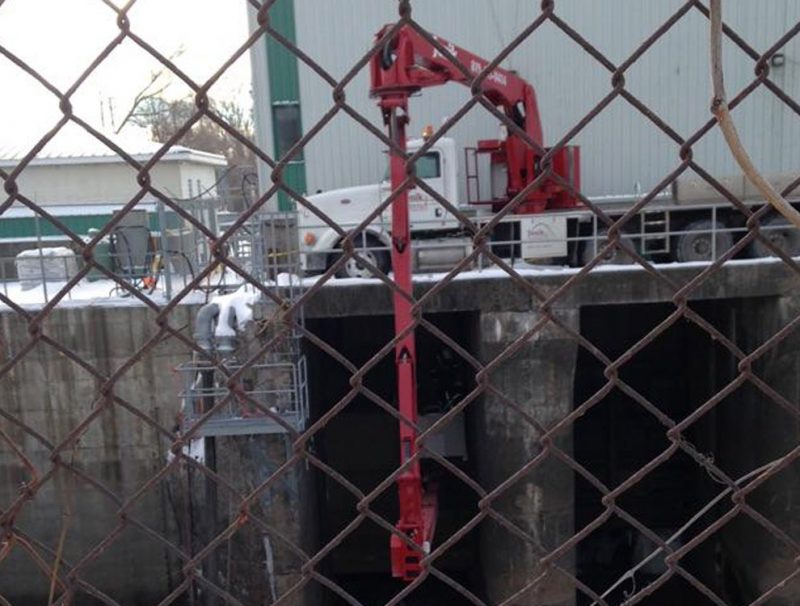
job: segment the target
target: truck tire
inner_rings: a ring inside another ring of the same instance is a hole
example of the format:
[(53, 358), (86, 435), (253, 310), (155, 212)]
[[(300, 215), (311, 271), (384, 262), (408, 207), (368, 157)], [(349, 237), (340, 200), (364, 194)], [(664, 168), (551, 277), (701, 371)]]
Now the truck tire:
[[(391, 257), (383, 242), (375, 236), (366, 235), (366, 246), (356, 245), (356, 251), (359, 256), (370, 263), (384, 274), (388, 274), (391, 267)], [(367, 265), (361, 263), (355, 257), (351, 257), (346, 260), (344, 264), (336, 273), (336, 278), (369, 278), (375, 275)], [(341, 255), (341, 253), (332, 256), (328, 266), (330, 267)]]
[[(717, 259), (733, 246), (733, 235), (729, 232), (719, 231), (727, 227), (722, 221), (716, 221), (716, 225), (710, 220), (698, 220), (689, 223), (680, 230), (688, 232), (676, 237), (675, 254), (675, 261), (680, 262), (713, 261), (714, 253)], [(712, 239), (712, 230), (716, 231), (716, 235)]]
[[(761, 234), (766, 239), (774, 246), (786, 254), (791, 257), (800, 256), (800, 232), (789, 223), (783, 216), (773, 214), (761, 222), (762, 228), (769, 228), (771, 229), (762, 230)], [(774, 252), (761, 240), (754, 240), (751, 246), (751, 252), (754, 257), (767, 257), (776, 256)]]
[[(595, 249), (594, 240), (588, 240), (583, 242), (580, 250), (579, 259), (580, 266), (584, 266), (590, 263), (600, 251), (608, 243), (607, 228), (598, 229), (597, 238), (597, 248)], [(599, 265), (627, 265), (636, 262), (629, 254), (618, 247), (616, 247), (602, 256)], [(640, 252), (631, 234), (622, 233), (619, 241), (631, 249)]]

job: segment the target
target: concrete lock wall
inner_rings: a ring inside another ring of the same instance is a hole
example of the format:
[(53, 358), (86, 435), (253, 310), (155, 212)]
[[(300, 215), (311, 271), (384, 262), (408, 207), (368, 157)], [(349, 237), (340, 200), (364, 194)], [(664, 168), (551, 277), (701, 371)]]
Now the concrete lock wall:
[[(733, 478), (738, 478), (787, 454), (800, 446), (800, 421), (787, 408), (796, 410), (800, 399), (800, 334), (793, 330), (785, 339), (779, 341), (753, 364), (754, 373), (766, 384), (760, 388), (750, 383), (737, 390), (721, 404), (717, 413), (717, 429), (719, 436), (718, 464)], [(718, 565), (741, 601), (752, 601), (791, 575), (797, 568), (796, 555), (782, 535), (795, 542), (800, 536), (800, 468), (795, 460), (783, 466), (782, 470), (748, 494), (744, 502), (763, 521), (759, 523), (744, 515), (738, 516), (720, 532), (721, 551)], [(796, 297), (742, 300), (731, 311), (740, 346), (747, 354), (754, 351), (800, 315), (800, 300)], [(773, 595), (769, 603), (778, 606), (797, 604), (800, 594), (800, 582), (793, 579)], [(778, 529), (777, 536), (770, 529)]]
[[(542, 318), (536, 312), (490, 312), (482, 314), (480, 326), (480, 357), (483, 364), (494, 365), (486, 377), (491, 390), (486, 393), (477, 412), (475, 450), (477, 454), (479, 479), (484, 489), (490, 492), (503, 483), (505, 487), (491, 507), (504, 518), (483, 525), (480, 540), (486, 590), (491, 603), (500, 603), (515, 594), (515, 604), (567, 605), (573, 603), (574, 589), (568, 578), (551, 569), (542, 581), (531, 587), (545, 572), (538, 563), (540, 557), (558, 547), (573, 534), (573, 471), (552, 455), (542, 459), (541, 433), (571, 413), (577, 344), (550, 321), (538, 332), (531, 332)], [(578, 330), (579, 317), (577, 308), (558, 312), (559, 320), (573, 330)], [(571, 431), (553, 437), (552, 443), (568, 456), (572, 451)], [(568, 555), (555, 563), (570, 573), (574, 573), (574, 557)], [(509, 351), (515, 351), (506, 360), (495, 362)]]
[[(101, 482), (110, 492), (60, 469), (23, 508), (15, 520), (15, 529), (50, 563), (64, 524), (66, 529), (63, 557), (65, 570), (79, 562), (113, 532), (120, 533), (102, 555), (81, 569), (81, 577), (123, 604), (150, 604), (158, 602), (181, 582), (183, 560), (147, 533), (158, 533), (188, 554), (197, 552), (207, 541), (211, 531), (221, 532), (238, 513), (238, 500), (222, 489), (217, 490), (217, 513), (214, 526), (209, 530), (204, 474), (183, 464), (139, 498), (128, 511), (147, 531), (117, 517), (120, 505), (167, 463), (168, 438), (120, 405), (106, 405), (98, 395), (101, 385), (91, 374), (50, 345), (39, 341), (0, 381), (1, 409), (0, 427), (44, 476), (51, 468), (51, 446), (63, 441), (76, 426), (95, 411), (101, 411), (76, 446), (60, 453), (61, 459), (84, 476)], [(234, 582), (254, 603), (269, 604), (298, 580), (302, 559), (287, 547), (286, 539), (306, 550), (311, 525), (300, 504), (313, 503), (306, 468), (298, 464), (257, 498), (250, 511), (261, 523), (248, 525), (215, 551), (219, 587)], [(118, 370), (157, 333), (154, 313), (142, 307), (91, 307), (58, 309), (43, 324), (43, 332), (106, 377)], [(185, 345), (167, 336), (117, 378), (113, 393), (169, 431), (174, 431), (181, 383), (173, 369), (190, 358)], [(285, 461), (290, 452), (284, 435), (218, 438), (218, 471), (241, 494), (248, 494)], [(0, 566), (0, 595), (14, 603), (43, 603), (47, 598), (50, 582), (19, 542)], [(6, 510), (33, 479), (5, 441), (0, 447), (0, 509)], [(0, 313), (0, 365), (8, 362), (31, 342), (27, 323), (14, 313)], [(178, 306), (170, 315), (170, 325), (191, 335), (196, 307)], [(301, 604), (305, 594), (301, 590), (290, 603)], [(11, 418), (30, 428), (27, 432)]]
[[(579, 490), (575, 472), (555, 455), (556, 448), (568, 456), (577, 451), (572, 426), (551, 436), (549, 454), (543, 458), (542, 431), (567, 416), (578, 402), (579, 346), (551, 321), (528, 340), (522, 339), (540, 319), (535, 304), (507, 281), (489, 279), (454, 283), (447, 296), (428, 301), (431, 313), (469, 312), (475, 319), (465, 343), (484, 365), (490, 390), (466, 408), (468, 448), (475, 476), (487, 493), (504, 486), (491, 503), (496, 515), (480, 523), (475, 559), (481, 569), (474, 579), (489, 603), (570, 605), (577, 600), (569, 575), (576, 573), (575, 550), (568, 550), (545, 569), (538, 560), (581, 530), (574, 514)], [(107, 551), (81, 571), (84, 578), (124, 604), (152, 604), (181, 582), (181, 559), (132, 523), (120, 527), (118, 499), (130, 497), (166, 461), (168, 440), (121, 406), (102, 406), (97, 379), (51, 346), (40, 342), (0, 379), (0, 426), (44, 475), (50, 467), (50, 448), (8, 420), (19, 419), (53, 445), (95, 410), (101, 411), (76, 448), (61, 452), (62, 460), (108, 487), (114, 498), (60, 470), (23, 508), (15, 524), (32, 545), (55, 546), (64, 520), (68, 519), (64, 561), (74, 566), (114, 530), (120, 532)], [(327, 514), (327, 506), (315, 493), (315, 472), (299, 465), (255, 500), (249, 511), (256, 519), (215, 550), (212, 566), (204, 565), (201, 572), (234, 584), (247, 603), (270, 603), (302, 578), (303, 557), (284, 538), (312, 556), (320, 546), (315, 520)], [(238, 515), (237, 503), (293, 454), (286, 437), (217, 438), (217, 469), (235, 491), (217, 487), (213, 517), (206, 514), (211, 497), (201, 472), (177, 472), (142, 496), (131, 509), (131, 516), (192, 554)], [(756, 375), (785, 400), (783, 407), (748, 381), (702, 419), (697, 445), (734, 479), (797, 447), (799, 430), (795, 413), (800, 389), (797, 349), (799, 336), (792, 333), (753, 364)], [(714, 308), (696, 308), (748, 354), (800, 315), (797, 278), (764, 264), (747, 268), (726, 268), (696, 296)], [(727, 590), (733, 602), (750, 602), (793, 569), (792, 551), (760, 525), (740, 514), (708, 542), (701, 579), (721, 595)], [(43, 325), (45, 333), (108, 376), (157, 333), (153, 313), (140, 306), (67, 308), (54, 312)], [(609, 305), (619, 317), (645, 318), (624, 334), (606, 333), (623, 351), (674, 310), (671, 295), (640, 271), (593, 274), (553, 313), (563, 326), (588, 335), (592, 326), (581, 326), (583, 308), (593, 306), (592, 322), (602, 322)], [(189, 358), (184, 345), (167, 337), (118, 377), (114, 393), (170, 429), (177, 410), (179, 385), (171, 369)], [(308, 320), (334, 326), (357, 314), (387, 318), (392, 304), (383, 287), (367, 281), (361, 286), (324, 288), (306, 309)], [(790, 466), (750, 495), (747, 503), (789, 536), (797, 537), (798, 480), (796, 466)], [(48, 581), (18, 544), (0, 568), (0, 594), (14, 603), (33, 603), (46, 597)], [(669, 412), (680, 418), (739, 374), (720, 349), (717, 372), (698, 378), (683, 376), (677, 363), (669, 371), (699, 398)], [(0, 509), (6, 510), (31, 477), (5, 442), (0, 445)], [(5, 364), (30, 342), (27, 323), (11, 312), (0, 313), (0, 354)], [(696, 493), (697, 503), (706, 503), (721, 488), (690, 460), (691, 479), (661, 487)], [(677, 335), (674, 356), (706, 356), (707, 351), (685, 349), (708, 337), (701, 332), (691, 340)], [(195, 308), (180, 305), (170, 316), (170, 325), (190, 332)], [(295, 593), (297, 605), (322, 604), (320, 593)], [(797, 599), (798, 587), (789, 584), (778, 596), (786, 605)], [(389, 584), (388, 570), (348, 570), (348, 574), (377, 574)], [(678, 267), (669, 275), (677, 281), (691, 279), (691, 271)], [(536, 278), (539, 287), (547, 290), (563, 277)], [(359, 331), (343, 331), (341, 339), (359, 340)], [(660, 304), (649, 316), (633, 311)], [(652, 437), (664, 439), (664, 427), (657, 427)], [(430, 284), (419, 284), (415, 293), (419, 297)], [(586, 494), (598, 508), (600, 496)], [(493, 363), (510, 346), (513, 353)]]

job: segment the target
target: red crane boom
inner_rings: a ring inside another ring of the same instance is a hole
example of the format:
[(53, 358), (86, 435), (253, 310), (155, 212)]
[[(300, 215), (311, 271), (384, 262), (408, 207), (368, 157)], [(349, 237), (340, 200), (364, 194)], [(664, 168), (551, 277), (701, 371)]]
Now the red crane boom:
[[(400, 515), (396, 528), (411, 539), (412, 545), (398, 535), (392, 535), (390, 547), (393, 576), (411, 581), (422, 573), (421, 559), (429, 552), (435, 528), (437, 509), (435, 487), (424, 490), (418, 453), (416, 355), (413, 327), (411, 245), (407, 186), (402, 185), (406, 177), (406, 132), (409, 97), (423, 88), (455, 82), (471, 87), (474, 76), (486, 69), (487, 61), (441, 38), (436, 41), (469, 71), (467, 75), (435, 46), (407, 24), (401, 27), (371, 60), (371, 96), (378, 98), (384, 121), (398, 150), (390, 150), (390, 179), (395, 197), (392, 203), (392, 265), (397, 289), (393, 295), (396, 336), (401, 336), (395, 346), (395, 360), (397, 371), (398, 410), (405, 420), (400, 422), (400, 459), (402, 470), (397, 479)], [(529, 186), (541, 173), (539, 163), (545, 152), (535, 91), (529, 83), (507, 70), (495, 67), (480, 84), (481, 93), (527, 135), (533, 146), (512, 130), (504, 140), (479, 141), (477, 153), (489, 153), (492, 168), (507, 174), (506, 197), (491, 202), (498, 209)], [(546, 209), (575, 207), (578, 203), (572, 194), (554, 180), (546, 178), (525, 193), (515, 213), (536, 213)], [(579, 189), (579, 153), (577, 148), (566, 147), (553, 154), (553, 171)], [(393, 26), (387, 24), (376, 34), (377, 43)]]
[[(444, 48), (468, 71), (467, 75), (435, 46), (410, 26), (403, 26), (371, 61), (371, 96), (378, 98), (385, 119), (392, 106), (407, 112), (407, 101), (410, 96), (424, 88), (455, 82), (471, 87), (473, 78), (482, 72), (490, 62), (439, 37), (435, 37), (440, 46)], [(478, 152), (490, 154), (492, 167), (502, 167), (507, 176), (505, 197), (492, 201), (497, 211), (540, 176), (540, 160), (548, 150), (544, 147), (542, 128), (535, 90), (531, 84), (514, 73), (498, 67), (492, 70), (480, 85), (481, 94), (494, 106), (500, 108), (507, 118), (524, 132), (535, 147), (531, 146), (522, 136), (510, 129), (504, 140), (487, 140), (478, 142)], [(514, 212), (522, 214), (535, 213), (550, 209), (572, 208), (581, 204), (572, 193), (553, 179), (545, 179), (538, 186), (528, 191)], [(579, 149), (575, 146), (567, 146), (556, 151), (552, 158), (553, 172), (571, 184), (574, 190), (580, 190)], [(378, 32), (375, 40), (380, 40), (392, 26), (387, 25)]]

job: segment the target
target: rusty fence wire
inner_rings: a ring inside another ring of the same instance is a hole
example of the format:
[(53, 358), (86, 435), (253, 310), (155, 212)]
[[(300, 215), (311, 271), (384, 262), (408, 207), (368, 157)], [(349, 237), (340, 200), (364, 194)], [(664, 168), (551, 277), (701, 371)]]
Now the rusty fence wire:
[[(747, 203), (693, 157), (693, 149), (718, 128), (713, 114), (696, 132), (684, 137), (625, 86), (627, 73), (685, 18), (710, 15), (707, 2), (688, 0), (651, 31), (622, 63), (612, 61), (559, 14), (559, 2), (544, 0), (530, 23), (476, 74), (414, 18), (416, 1), (399, 0), (393, 27), (338, 79), (277, 29), (270, 16), (276, 2), (249, 1), (257, 26), (209, 80), (197, 83), (139, 33), (129, 14), (135, 4), (99, 0), (119, 30), (73, 84), (62, 90), (0, 42), (0, 55), (51, 94), (62, 115), (12, 168), (0, 172), (5, 193), (0, 215), (22, 206), (58, 228), (73, 256), (41, 303), (21, 300), (23, 290), (0, 289), (0, 461), (0, 603), (95, 604), (632, 604), (636, 603), (789, 604), (799, 600), (797, 336), (797, 262), (761, 225), (771, 208)], [(476, 106), (514, 133), (527, 137), (480, 92), (490, 73), (545, 26), (558, 28), (609, 82), (601, 99), (543, 152), (540, 179), (557, 179), (551, 159), (616, 102), (640, 116), (678, 148), (673, 169), (619, 213), (573, 190), (604, 234), (582, 264), (560, 273), (522, 269), (491, 246), (492, 228), (515, 212), (525, 190), (483, 223), (414, 175), (417, 159)], [(420, 188), (456, 219), (471, 243), (465, 256), (403, 297), (411, 302), (419, 348), (435, 353), (438, 375), (420, 380), (420, 395), (447, 393), (434, 423), (419, 427), (419, 454), (400, 465), (397, 428), (410, 422), (399, 414), (391, 380), (397, 340), (386, 319), (397, 284), (357, 240), (398, 194), (394, 191), (355, 227), (344, 228), (285, 178), (291, 164), (337, 116), (346, 115), (389, 150), (394, 146), (376, 119), (353, 109), (349, 85), (403, 25), (411, 28), (471, 78), (468, 97), (410, 158), (402, 189)], [(271, 157), (214, 111), (209, 92), (234, 62), (269, 37), (330, 86), (329, 110), (281, 157)], [(134, 45), (193, 90), (195, 112), (148, 161), (136, 159), (72, 109), (71, 98), (121, 43)], [(76, 233), (19, 184), (32, 162), (67, 124), (83, 129), (135, 170), (139, 191), (92, 236)], [(152, 174), (165, 154), (201, 120), (213, 122), (268, 166), (270, 180), (247, 209), (213, 226), (153, 184)], [(680, 178), (691, 171), (741, 220), (735, 240), (707, 263), (658, 264), (626, 231)], [(103, 244), (148, 195), (202, 239), (208, 256), (168, 290), (156, 291), (98, 256)], [(390, 578), (389, 537), (414, 542), (396, 529), (398, 477), (419, 457), (440, 490), (440, 524), (431, 547), (422, 554), (423, 574), (407, 584)], [(259, 218), (279, 193), (342, 236), (334, 261), (313, 279), (300, 278), (292, 220), (273, 233), (275, 223)], [(723, 36), (753, 67), (752, 79), (728, 100), (733, 110), (757, 93), (771, 95), (782, 111), (800, 118), (800, 106), (771, 75), (773, 60), (800, 31), (800, 24), (781, 23), (781, 33), (764, 52), (749, 45), (747, 33), (724, 24)], [(73, 292), (93, 276), (115, 287), (115, 304), (77, 305)], [(466, 459), (443, 456), (433, 444), (455, 427), (465, 441)], [(336, 278), (351, 259), (374, 275), (362, 284)], [(734, 260), (756, 243), (773, 256), (744, 266)], [(217, 324), (204, 333), (197, 317), (216, 299)], [(611, 306), (641, 294), (647, 313)], [(728, 286), (736, 303), (726, 308), (713, 302)], [(491, 279), (465, 275), (479, 263), (492, 269)], [(240, 288), (247, 308), (219, 297)], [(800, 172), (780, 193), (789, 200), (800, 183)], [(611, 270), (606, 262), (621, 255), (629, 265)], [(705, 387), (686, 392), (688, 382), (702, 375)], [(577, 382), (580, 369), (591, 369), (592, 381)], [(379, 318), (368, 318), (370, 301), (378, 302)], [(212, 289), (223, 274), (231, 288)], [(746, 288), (770, 295), (748, 299)], [(640, 331), (625, 332), (639, 318)]]

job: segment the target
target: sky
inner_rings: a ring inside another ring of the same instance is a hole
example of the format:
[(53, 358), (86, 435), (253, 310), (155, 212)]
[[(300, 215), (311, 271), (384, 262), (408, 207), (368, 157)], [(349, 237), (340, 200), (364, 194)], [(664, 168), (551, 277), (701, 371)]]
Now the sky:
[[(62, 91), (69, 87), (119, 32), (116, 12), (101, 0), (0, 0), (0, 48), (24, 61)], [(245, 0), (136, 0), (128, 14), (132, 31), (175, 62), (189, 76), (199, 82), (205, 81), (247, 40), (248, 30)], [(89, 77), (72, 96), (73, 111), (97, 128), (107, 131), (126, 114), (138, 92), (149, 83), (152, 73), (161, 69), (160, 63), (127, 38)], [(5, 145), (31, 146), (61, 118), (57, 98), (4, 56), (0, 55), (0, 138)], [(233, 100), (250, 108), (250, 56), (246, 52), (210, 90), (211, 97), (217, 100)], [(159, 81), (170, 84), (163, 95), (169, 98), (181, 98), (191, 94), (190, 89), (174, 76)], [(124, 0), (107, 0), (117, 6)]]

